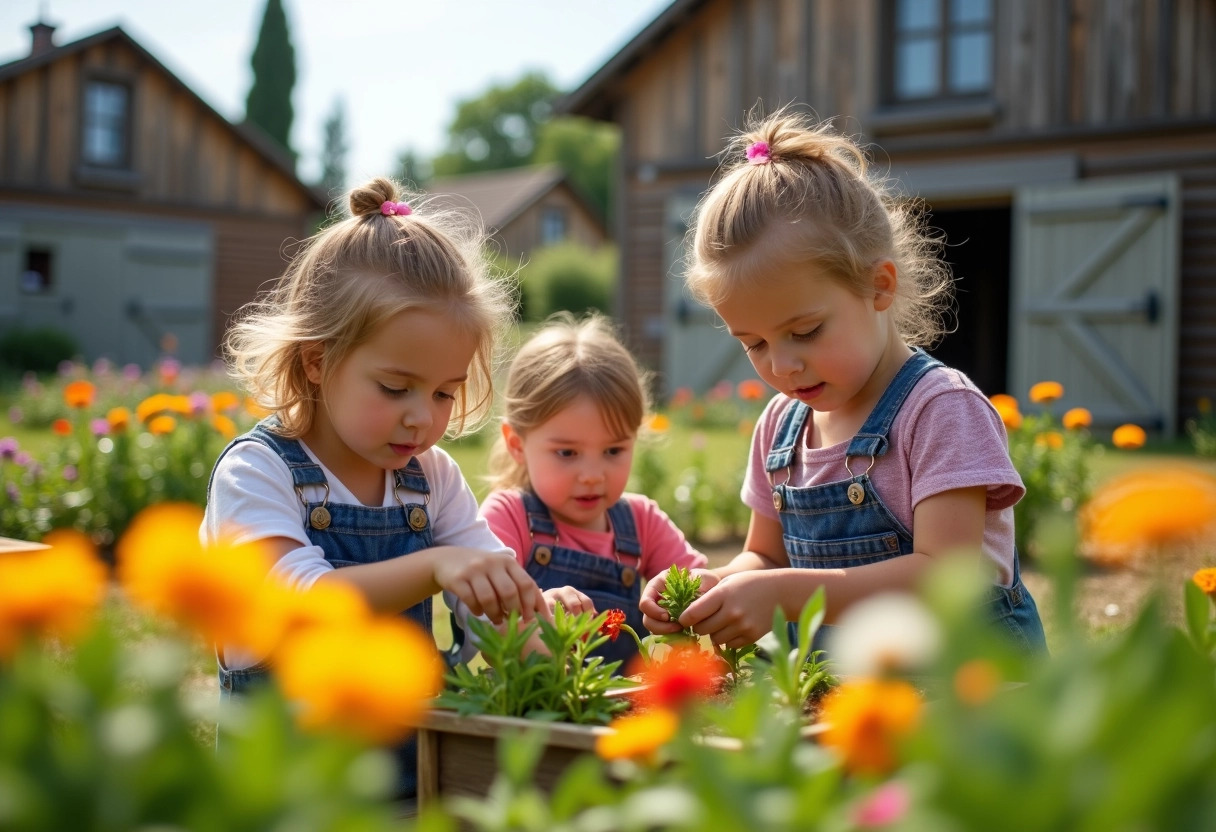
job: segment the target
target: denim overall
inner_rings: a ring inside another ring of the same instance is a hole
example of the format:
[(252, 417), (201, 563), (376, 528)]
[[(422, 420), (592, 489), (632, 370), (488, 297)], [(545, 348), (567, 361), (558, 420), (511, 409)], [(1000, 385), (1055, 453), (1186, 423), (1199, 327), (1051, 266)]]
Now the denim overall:
[[(425, 501), (429, 501), (429, 485), (416, 457), (405, 468), (394, 470), (396, 507), (378, 507), (328, 503), (329, 486), (322, 468), (308, 457), (298, 441), (277, 436), (271, 429), (278, 423), (272, 418), (258, 424), (248, 433), (233, 440), (220, 456), (242, 441), (258, 442), (276, 452), (289, 467), (296, 492), (310, 521), (305, 524), (305, 531), (311, 543), (320, 547), (326, 560), (336, 568), (385, 560), (433, 547), (432, 530), (425, 504), (401, 502), (400, 491), (405, 490), (423, 494)], [(242, 693), (269, 680), (269, 666), (265, 661), (247, 668), (231, 670), (219, 666), (219, 679), (222, 698)], [(412, 738), (394, 750), (398, 767), (398, 797), (413, 796), (416, 791), (416, 743)], [(432, 600), (428, 598), (401, 613), (431, 634)], [(310, 486), (314, 494), (321, 494), (320, 502), (305, 499), (305, 488)], [(324, 523), (324, 513), (317, 514), (319, 507), (328, 512), (328, 523)]]
[[(638, 572), (641, 558), (641, 549), (631, 508), (623, 498), (607, 510), (614, 539), (615, 560), (559, 545), (557, 528), (546, 505), (530, 491), (521, 492), (533, 543), (525, 569), (543, 591), (569, 585), (581, 590), (592, 600), (598, 613), (611, 609), (624, 610), (627, 624), (640, 634), (645, 633), (639, 608), (642, 580)], [(626, 673), (628, 661), (638, 654), (636, 643), (626, 633), (598, 647), (592, 654), (603, 657), (605, 663), (620, 661), (616, 674)], [(553, 538), (551, 543), (538, 543), (535, 537)]]
[[(797, 488), (787, 484), (810, 408), (802, 402), (795, 402), (782, 417), (765, 464), (773, 489), (773, 502), (780, 514), (785, 548), (792, 568), (836, 569), (860, 566), (906, 555), (914, 552), (912, 535), (883, 502), (868, 474), (888, 448), (891, 425), (911, 390), (926, 373), (942, 364), (918, 348), (900, 369), (847, 449), (845, 463), (852, 477), (846, 481)], [(994, 586), (986, 602), (986, 614), (1023, 649), (1030, 653), (1046, 652), (1045, 636), (1034, 600), (1021, 581), (1016, 550), (1012, 586)], [(827, 628), (822, 628), (816, 639), (816, 649), (821, 648)], [(778, 474), (785, 469), (784, 482)]]

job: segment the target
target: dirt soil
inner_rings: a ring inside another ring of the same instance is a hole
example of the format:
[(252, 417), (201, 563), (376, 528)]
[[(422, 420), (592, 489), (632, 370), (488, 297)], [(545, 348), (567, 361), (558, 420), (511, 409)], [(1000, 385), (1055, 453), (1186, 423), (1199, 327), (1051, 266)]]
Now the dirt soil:
[[(1083, 566), (1074, 612), (1092, 634), (1099, 635), (1119, 630), (1129, 625), (1149, 594), (1158, 586), (1163, 587), (1164, 607), (1167, 618), (1176, 623), (1182, 623), (1183, 586), (1198, 569), (1216, 565), (1216, 545), (1201, 545), (1158, 559), (1142, 558), (1123, 568), (1105, 568), (1089, 565)], [(1054, 608), (1052, 580), (1032, 564), (1022, 563), (1022, 579), (1036, 600), (1050, 638)], [(702, 545), (701, 550), (709, 557), (711, 567), (723, 565), (740, 550), (741, 541), (729, 541)]]

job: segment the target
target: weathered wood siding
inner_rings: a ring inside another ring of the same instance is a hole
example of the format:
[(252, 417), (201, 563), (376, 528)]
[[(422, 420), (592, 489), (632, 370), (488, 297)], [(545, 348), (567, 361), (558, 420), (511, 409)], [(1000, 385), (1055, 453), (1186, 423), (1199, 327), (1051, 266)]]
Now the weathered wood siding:
[(541, 245), (542, 216), (547, 208), (556, 208), (562, 210), (566, 218), (566, 241), (590, 248), (597, 248), (607, 241), (601, 222), (591, 215), (582, 201), (575, 196), (568, 186), (562, 183), (520, 213), (494, 235), (501, 247), (501, 251), (510, 261), (526, 258)]

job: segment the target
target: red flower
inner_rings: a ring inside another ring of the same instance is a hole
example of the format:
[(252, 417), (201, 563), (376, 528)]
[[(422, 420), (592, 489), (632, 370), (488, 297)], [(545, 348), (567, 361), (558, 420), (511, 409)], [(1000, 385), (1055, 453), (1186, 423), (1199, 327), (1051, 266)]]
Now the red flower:
[(606, 612), (606, 619), (600, 628), (599, 634), (609, 636), (611, 641), (615, 641), (620, 634), (621, 630), (621, 626), (625, 623), (626, 616), (623, 610), (617, 609), (613, 609)]
[(639, 706), (649, 708), (679, 709), (690, 703), (710, 697), (718, 691), (724, 668), (719, 657), (695, 647), (676, 647), (661, 661), (654, 662), (642, 670), (641, 677), (642, 686), (633, 697)]

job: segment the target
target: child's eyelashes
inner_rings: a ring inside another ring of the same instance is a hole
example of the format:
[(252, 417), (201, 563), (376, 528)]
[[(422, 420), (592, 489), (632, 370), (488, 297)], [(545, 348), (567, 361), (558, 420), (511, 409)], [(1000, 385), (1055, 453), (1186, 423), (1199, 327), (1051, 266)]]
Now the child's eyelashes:
[(796, 340), (811, 340), (818, 336), (821, 330), (820, 325), (808, 331), (800, 333), (792, 333), (792, 337)]
[(381, 391), (386, 395), (392, 398), (398, 397), (408, 392), (408, 388), (403, 388), (399, 389), (395, 388), (391, 388), (383, 384), (378, 384)]

